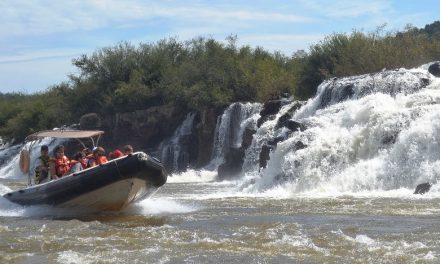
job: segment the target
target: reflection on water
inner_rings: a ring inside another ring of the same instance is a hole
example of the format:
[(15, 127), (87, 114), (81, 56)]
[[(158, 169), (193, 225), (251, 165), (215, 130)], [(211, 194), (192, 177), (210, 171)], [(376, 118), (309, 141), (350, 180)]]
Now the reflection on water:
[(139, 263), (294, 263), (374, 263), (378, 262), (405, 263), (411, 262), (436, 263), (440, 254), (440, 223), (438, 219), (440, 208), (440, 199), (410, 195), (406, 197), (360, 197), (346, 196), (317, 198), (303, 197), (280, 198), (267, 196), (243, 196), (234, 192), (234, 183), (168, 183), (152, 199), (146, 200), (121, 212), (84, 214), (75, 216), (71, 214), (63, 215), (59, 210), (40, 207), (6, 209), (15, 211), (15, 216), (0, 210), (0, 263), (118, 263), (122, 262)]

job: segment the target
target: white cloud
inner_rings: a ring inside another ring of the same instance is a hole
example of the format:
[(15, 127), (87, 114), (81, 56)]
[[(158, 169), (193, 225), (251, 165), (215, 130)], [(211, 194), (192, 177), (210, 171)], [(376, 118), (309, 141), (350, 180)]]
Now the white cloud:
[(33, 50), (25, 51), (15, 54), (4, 55), (0, 55), (0, 64), (5, 64), (19, 62), (39, 60), (43, 60), (53, 58), (65, 58), (68, 60), (73, 57), (77, 57), (82, 54), (88, 52), (83, 49), (78, 49), (60, 48), (58, 49), (47, 49)]
[(294, 22), (309, 22), (313, 19), (303, 16), (273, 12), (257, 12), (251, 9), (247, 10), (237, 10), (233, 7), (212, 7), (207, 5), (193, 4), (187, 2), (167, 1), (163, 2), (134, 0), (123, 1), (115, 0), (73, 1), (63, 1), (41, 0), (33, 1), (17, 0), (12, 3), (0, 2), (0, 9), (2, 13), (0, 20), (0, 35), (4, 36), (13, 35), (33, 35), (50, 34), (60, 32), (70, 32), (76, 30), (92, 30), (116, 24), (125, 23), (135, 20), (147, 21), (154, 18), (163, 18), (177, 20), (206, 22), (215, 21), (260, 21), (283, 22), (289, 23)]
[(317, 0), (303, 0), (302, 2), (304, 6), (314, 10), (318, 13), (329, 17), (338, 18), (350, 17), (350, 18), (362, 16), (367, 15), (375, 15), (384, 13), (388, 12), (392, 10), (392, 4), (390, 0), (372, 0), (368, 1), (360, 0), (333, 0), (329, 5), (329, 1)]

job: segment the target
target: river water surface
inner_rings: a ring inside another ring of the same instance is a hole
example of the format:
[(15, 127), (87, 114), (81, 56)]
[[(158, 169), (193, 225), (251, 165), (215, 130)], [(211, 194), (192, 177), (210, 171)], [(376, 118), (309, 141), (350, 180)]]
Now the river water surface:
[[(275, 189), (268, 193), (251, 194), (240, 192), (236, 182), (186, 182), (170, 176), (169, 182), (152, 197), (117, 213), (81, 213), (45, 207), (23, 207), (14, 205), (1, 198), (0, 203), (0, 263), (240, 263), (440, 263), (440, 196), (436, 196), (436, 192), (423, 196), (411, 194), (411, 190), (404, 189), (388, 192), (373, 192), (360, 194), (328, 195), (305, 194), (294, 196), (288, 195), (284, 189)], [(2, 181), (4, 188), (18, 184), (14, 180)]]

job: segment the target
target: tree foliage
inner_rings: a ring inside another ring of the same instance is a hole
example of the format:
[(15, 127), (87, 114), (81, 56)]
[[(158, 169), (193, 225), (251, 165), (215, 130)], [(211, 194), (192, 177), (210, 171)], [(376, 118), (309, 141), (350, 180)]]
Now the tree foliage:
[(384, 68), (391, 69), (403, 67), (412, 67), (435, 60), (440, 60), (440, 22), (438, 21), (419, 29), (408, 26), (401, 32), (385, 32), (383, 26), (370, 33), (355, 31), (348, 34), (342, 33), (331, 34), (318, 43), (311, 46), (308, 51), (300, 50), (289, 56), (276, 52), (270, 52), (261, 47), (237, 46), (237, 36), (230, 36), (223, 42), (199, 37), (183, 43), (174, 38), (160, 40), (155, 43), (142, 43), (136, 46), (124, 41), (114, 46), (98, 49), (90, 55), (82, 55), (72, 61), (80, 73), (69, 76), (69, 81), (49, 88), (44, 92), (30, 95), (18, 94), (0, 94), (0, 136), (8, 140), (14, 139), (21, 140), (28, 134), (39, 130), (76, 122), (81, 115), (91, 112), (103, 114), (131, 111), (162, 105), (176, 105), (184, 111), (197, 110), (213, 107), (223, 107), (235, 101), (265, 101), (285, 93), (289, 93), (300, 99), (307, 99), (314, 96), (318, 85), (327, 78), (355, 75), (380, 71)]

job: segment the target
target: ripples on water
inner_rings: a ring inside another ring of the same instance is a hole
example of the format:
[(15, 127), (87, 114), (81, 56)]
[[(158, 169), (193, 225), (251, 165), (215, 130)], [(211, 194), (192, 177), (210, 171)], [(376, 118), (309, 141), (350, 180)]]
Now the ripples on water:
[(422, 198), (408, 193), (408, 198), (398, 197), (394, 194), (371, 197), (357, 197), (346, 195), (332, 197), (312, 198), (307, 195), (287, 198), (281, 198), (265, 194), (253, 195), (236, 193), (235, 183), (174, 183), (170, 181), (155, 196), (118, 213), (81, 213), (61, 210), (48, 207), (19, 207), (1, 199), (0, 224), (0, 263), (218, 263), (341, 263), (374, 263), (378, 262), (405, 263), (410, 262), (437, 263), (440, 251), (440, 224), (438, 220), (440, 199), (433, 195)]

